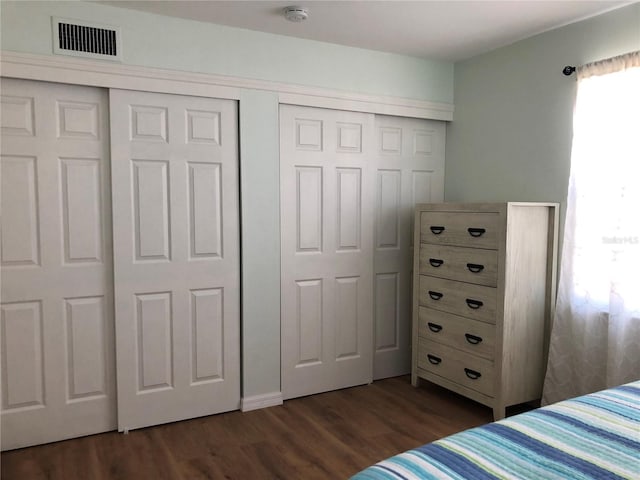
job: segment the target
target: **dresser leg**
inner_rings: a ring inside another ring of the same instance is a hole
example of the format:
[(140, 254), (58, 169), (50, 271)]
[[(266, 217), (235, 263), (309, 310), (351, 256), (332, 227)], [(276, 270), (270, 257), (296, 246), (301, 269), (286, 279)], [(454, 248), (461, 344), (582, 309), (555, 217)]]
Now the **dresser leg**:
[(418, 387), (419, 385), (419, 378), (417, 375), (412, 373), (411, 378), (411, 383), (413, 387)]
[(505, 418), (505, 406), (503, 405), (494, 405), (493, 408), (493, 413), (494, 421), (500, 420)]

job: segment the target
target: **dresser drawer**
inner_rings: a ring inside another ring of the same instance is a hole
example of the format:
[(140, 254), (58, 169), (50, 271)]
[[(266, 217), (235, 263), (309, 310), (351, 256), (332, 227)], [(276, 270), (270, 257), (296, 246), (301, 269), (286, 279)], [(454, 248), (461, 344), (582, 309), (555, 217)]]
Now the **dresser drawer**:
[(420, 338), (418, 345), (418, 367), (437, 375), (489, 396), (494, 397), (494, 369), (493, 362), (461, 351)]
[(499, 213), (438, 212), (422, 212), (420, 224), (421, 232), (421, 242), (446, 245), (454, 245), (479, 248), (498, 249), (499, 232), (501, 228)]
[(428, 244), (422, 243), (420, 247), (419, 267), (422, 274), (494, 287), (497, 286), (498, 252), (494, 250), (478, 249), (463, 247)]
[(476, 285), (433, 277), (420, 275), (419, 284), (419, 305), (490, 323), (495, 323), (497, 300), (497, 288)]
[(494, 359), (495, 339), (495, 325), (477, 321), (424, 307), (419, 307), (419, 322), (418, 333), (419, 337), (450, 346), (460, 350), (492, 360)]

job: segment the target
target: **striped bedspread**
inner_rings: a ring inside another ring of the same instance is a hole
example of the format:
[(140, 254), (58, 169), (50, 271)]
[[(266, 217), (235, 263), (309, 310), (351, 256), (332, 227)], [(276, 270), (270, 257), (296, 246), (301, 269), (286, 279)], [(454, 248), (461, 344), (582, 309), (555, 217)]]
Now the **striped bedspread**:
[(368, 468), (355, 475), (352, 480), (448, 479), (486, 480), (491, 479), (554, 479), (619, 479), (640, 480), (640, 381), (565, 401), (462, 432), (392, 457)]

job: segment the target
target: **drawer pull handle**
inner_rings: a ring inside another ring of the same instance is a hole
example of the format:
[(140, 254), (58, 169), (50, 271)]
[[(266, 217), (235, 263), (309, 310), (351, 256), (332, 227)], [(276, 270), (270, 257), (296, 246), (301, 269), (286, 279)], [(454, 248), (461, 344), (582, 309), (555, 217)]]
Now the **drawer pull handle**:
[(431, 232), (435, 235), (438, 235), (442, 233), (445, 229), (445, 227), (443, 226), (430, 226), (430, 227)]
[(479, 237), (483, 235), (486, 231), (486, 229), (482, 228), (468, 228), (467, 230), (471, 237)]
[(464, 370), (467, 377), (473, 380), (476, 380), (482, 376), (480, 372), (466, 368)]
[(480, 337), (467, 333), (465, 335), (466, 340), (471, 344), (476, 345), (482, 342), (482, 337)]
[(484, 265), (479, 264), (467, 263), (466, 265), (469, 271), (470, 271), (473, 273), (477, 273), (481, 272), (484, 268)]
[(431, 299), (436, 300), (436, 301), (439, 300), (443, 297), (443, 293), (438, 292), (429, 290), (428, 293)]
[(476, 370), (471, 370), (470, 368), (466, 368), (465, 367), (464, 372), (471, 380), (476, 380), (478, 379), (483, 375), (479, 372), (474, 371)]
[(434, 365), (437, 365), (441, 363), (442, 361), (442, 359), (436, 356), (429, 354), (427, 354), (427, 357), (430, 363)]
[(432, 258), (430, 258), (429, 261), (430, 265), (433, 267), (437, 268), (441, 266), (444, 262), (444, 260)]
[(430, 322), (427, 323), (428, 327), (432, 332), (437, 333), (441, 331), (443, 327), (440, 325)]
[(466, 302), (469, 308), (474, 309), (478, 309), (483, 306), (483, 302), (478, 300), (468, 299), (467, 297)]

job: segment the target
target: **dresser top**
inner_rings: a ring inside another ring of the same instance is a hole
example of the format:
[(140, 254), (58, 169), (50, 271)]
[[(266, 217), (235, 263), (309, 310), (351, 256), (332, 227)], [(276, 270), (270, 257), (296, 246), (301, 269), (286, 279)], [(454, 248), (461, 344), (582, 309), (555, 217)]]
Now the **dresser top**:
[(466, 212), (470, 211), (479, 212), (495, 212), (499, 213), (504, 212), (513, 207), (545, 207), (558, 209), (560, 204), (551, 202), (505, 202), (483, 203), (465, 203), (445, 202), (443, 203), (432, 203), (416, 204), (416, 211), (437, 211), (452, 212), (461, 211)]

